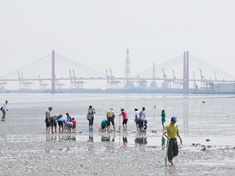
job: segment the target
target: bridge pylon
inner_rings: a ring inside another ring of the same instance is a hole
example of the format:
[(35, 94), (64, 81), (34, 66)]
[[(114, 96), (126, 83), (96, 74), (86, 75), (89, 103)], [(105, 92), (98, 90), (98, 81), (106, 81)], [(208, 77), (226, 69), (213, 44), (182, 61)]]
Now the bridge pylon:
[(55, 72), (55, 50), (52, 50), (52, 72), (51, 85), (51, 89), (52, 93), (55, 93), (56, 89), (56, 85), (55, 87), (56, 84), (55, 75), (56, 77)]
[(183, 70), (183, 93), (188, 93), (189, 91), (189, 53), (187, 50), (185, 53), (184, 51), (184, 55)]

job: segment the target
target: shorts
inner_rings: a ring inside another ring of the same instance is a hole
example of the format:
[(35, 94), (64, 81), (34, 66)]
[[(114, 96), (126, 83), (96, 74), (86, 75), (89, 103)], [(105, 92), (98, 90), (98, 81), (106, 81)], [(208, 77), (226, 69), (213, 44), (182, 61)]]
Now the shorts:
[(72, 129), (75, 129), (76, 127), (76, 125), (74, 125), (73, 124)]
[(142, 128), (143, 126), (143, 121), (144, 120), (140, 119), (139, 118), (138, 123), (139, 128)]
[(110, 126), (110, 121), (114, 127), (115, 124), (114, 121), (114, 117), (108, 117), (107, 124), (107, 126)]
[(123, 123), (121, 124), (127, 124), (128, 119), (123, 119)]
[(105, 130), (106, 126), (101, 126), (103, 130), (104, 128)]
[(69, 122), (67, 124), (68, 129), (69, 128), (72, 128), (73, 126), (74, 125)]
[(48, 120), (45, 119), (46, 127), (50, 127), (51, 125), (50, 121), (49, 123)]
[(136, 125), (138, 125), (138, 119), (136, 117), (135, 120)]
[(178, 148), (178, 146), (177, 139), (170, 139), (170, 141), (168, 143), (168, 153), (167, 151), (168, 160), (172, 160), (174, 156), (177, 156), (179, 151)]
[(55, 120), (51, 118), (50, 120), (51, 126), (55, 126), (56, 128), (57, 125), (56, 120)]
[(63, 127), (63, 122), (62, 121), (58, 121), (58, 125), (59, 127)]
[(93, 125), (94, 118), (90, 118), (92, 119), (88, 119), (89, 123), (89, 125)]

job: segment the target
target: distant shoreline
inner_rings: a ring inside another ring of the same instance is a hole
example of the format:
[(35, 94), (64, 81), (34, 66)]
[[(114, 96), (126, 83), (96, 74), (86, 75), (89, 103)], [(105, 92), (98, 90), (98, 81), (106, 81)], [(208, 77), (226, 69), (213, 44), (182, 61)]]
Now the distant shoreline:
[(97, 93), (112, 94), (121, 93), (123, 94), (127, 93), (129, 94), (133, 93), (150, 94), (148, 93), (154, 94), (152, 93), (161, 94), (235, 94), (235, 92), (227, 92), (209, 91), (198, 91), (190, 90), (189, 92), (185, 93), (180, 89), (170, 89), (166, 90), (158, 89), (153, 90), (151, 89), (118, 89), (114, 90), (108, 89), (103, 90), (101, 89), (65, 89), (57, 90), (54, 92), (50, 91), (52, 90), (46, 89), (48, 90), (0, 90), (0, 93), (54, 93), (58, 94), (67, 93)]

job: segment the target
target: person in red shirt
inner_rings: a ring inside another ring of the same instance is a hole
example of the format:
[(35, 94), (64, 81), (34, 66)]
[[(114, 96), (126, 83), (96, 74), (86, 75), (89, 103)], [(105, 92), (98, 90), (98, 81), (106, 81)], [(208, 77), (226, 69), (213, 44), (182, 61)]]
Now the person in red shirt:
[(73, 122), (72, 131), (74, 134), (76, 131), (76, 122), (75, 118), (72, 118), (72, 124)]
[(126, 111), (122, 108), (121, 110), (121, 114), (118, 116), (121, 116), (122, 114), (123, 120), (123, 124), (122, 122), (123, 126), (123, 130), (126, 131), (127, 129), (127, 123), (128, 119)]

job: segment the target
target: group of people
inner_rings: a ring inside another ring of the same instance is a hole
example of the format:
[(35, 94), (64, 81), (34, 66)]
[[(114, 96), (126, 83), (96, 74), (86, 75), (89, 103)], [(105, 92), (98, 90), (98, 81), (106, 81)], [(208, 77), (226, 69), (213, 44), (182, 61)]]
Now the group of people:
[[(171, 118), (171, 123), (169, 123), (166, 127), (164, 124), (166, 120), (166, 116), (165, 111), (163, 108), (161, 114), (161, 118), (163, 129), (163, 137), (165, 137), (168, 139), (167, 146), (167, 154), (168, 162), (170, 162), (172, 166), (174, 165), (172, 161), (174, 157), (178, 155), (179, 150), (178, 149), (177, 136), (180, 140), (181, 144), (182, 144), (182, 140), (179, 134), (178, 126), (176, 123), (177, 120), (175, 116)], [(67, 120), (63, 119), (63, 115), (62, 114), (51, 116), (50, 113), (52, 111), (52, 107), (49, 107), (45, 114), (46, 129), (46, 133), (50, 133), (50, 129), (51, 129), (51, 133), (54, 133), (53, 128), (54, 126), (55, 132), (56, 134), (57, 130), (57, 122), (59, 127), (59, 132), (65, 133), (64, 132), (66, 129), (68, 133), (75, 132), (76, 132), (76, 120), (69, 115), (70, 114), (66, 112)], [(115, 132), (115, 113), (112, 107), (106, 113), (106, 117), (101, 122), (101, 126), (98, 131), (106, 132), (110, 133), (111, 129), (110, 130), (111, 123), (113, 127), (113, 131)], [(146, 132), (147, 127), (147, 123), (146, 116), (145, 107), (142, 107), (142, 109), (140, 113), (137, 108), (134, 109), (135, 113), (135, 116), (134, 121), (136, 124), (137, 131), (142, 132)], [(89, 131), (92, 132), (93, 130), (94, 116), (96, 112), (95, 108), (94, 108), (90, 105), (88, 109), (87, 118), (89, 122)], [(123, 117), (122, 126), (123, 124), (123, 130), (126, 131), (127, 129), (127, 124), (128, 120), (127, 113), (124, 109), (125, 108), (121, 108), (121, 113), (118, 115)], [(119, 127), (119, 132), (120, 130), (120, 125)], [(7, 100), (6, 103), (7, 105)]]
[(50, 114), (52, 110), (52, 107), (49, 107), (45, 114), (46, 132), (47, 134), (54, 133), (54, 130), (56, 134), (57, 132), (57, 123), (59, 127), (59, 133), (64, 133), (66, 130), (69, 133), (73, 132), (74, 134), (76, 131), (76, 122), (75, 118), (71, 118), (71, 117), (67, 111), (66, 116), (66, 120), (64, 119), (62, 114), (58, 114), (51, 116)]
[(3, 114), (2, 117), (1, 121), (5, 121), (6, 113), (8, 111), (7, 106), (8, 102), (7, 99), (1, 108), (2, 114)]
[[(106, 117), (101, 122), (101, 126), (99, 129), (99, 131), (108, 132), (109, 134), (111, 130), (110, 129), (111, 124), (112, 124), (114, 133), (115, 131), (115, 120), (114, 122), (115, 117), (115, 113), (113, 109), (114, 108), (109, 108), (111, 109), (106, 112)], [(148, 123), (146, 119), (145, 107), (143, 107), (141, 112), (139, 112), (137, 108), (134, 109), (135, 113), (135, 115), (134, 122), (136, 123), (137, 131), (142, 132), (146, 132), (147, 128), (147, 123)], [(122, 122), (123, 130), (126, 131), (127, 131), (127, 125), (128, 119), (127, 112), (123, 109), (125, 108), (121, 108), (121, 114), (120, 112), (119, 116), (122, 116), (123, 120)], [(119, 130), (120, 132), (120, 127), (122, 126), (119, 126)]]

